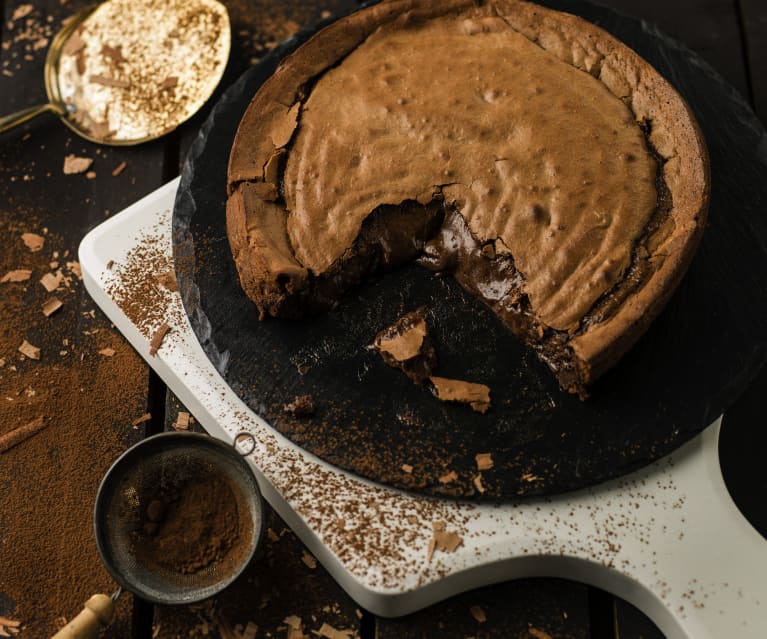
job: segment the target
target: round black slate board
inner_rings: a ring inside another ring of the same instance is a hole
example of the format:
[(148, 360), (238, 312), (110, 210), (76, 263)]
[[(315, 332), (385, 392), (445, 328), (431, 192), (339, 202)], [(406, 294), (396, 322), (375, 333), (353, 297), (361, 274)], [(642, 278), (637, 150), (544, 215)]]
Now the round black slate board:
[[(414, 264), (370, 281), (325, 316), (300, 321), (258, 320), (256, 310), (241, 291), (225, 234), (225, 188), (228, 154), (237, 125), (253, 94), (282, 58), (308, 36), (295, 37), (249, 71), (227, 91), (200, 132), (186, 162), (174, 209), (174, 244), (178, 278), (185, 307), (206, 354), (244, 402), (294, 442), (335, 465), (378, 482), (423, 493), (495, 500), (563, 492), (624, 474), (667, 454), (705, 427), (734, 401), (766, 359), (767, 337), (767, 135), (744, 101), (700, 58), (647, 25), (586, 2), (553, 1), (544, 4), (579, 15), (599, 25), (633, 47), (673, 83), (692, 106), (703, 129), (711, 156), (713, 192), (708, 229), (688, 274), (668, 306), (635, 348), (593, 388), (592, 398), (584, 402), (559, 390), (548, 370), (485, 309), (450, 279), (439, 279)], [(366, 348), (377, 332), (419, 305), (426, 305), (440, 360), (437, 374), (488, 384), (492, 390), (493, 408), (484, 417), (463, 406), (441, 403)], [(298, 394), (313, 395), (319, 409), (312, 419), (289, 417), (281, 408)], [(476, 454), (491, 452), (495, 467), (482, 473), (483, 494), (475, 490)], [(438, 479), (452, 469), (459, 480), (444, 485)]]

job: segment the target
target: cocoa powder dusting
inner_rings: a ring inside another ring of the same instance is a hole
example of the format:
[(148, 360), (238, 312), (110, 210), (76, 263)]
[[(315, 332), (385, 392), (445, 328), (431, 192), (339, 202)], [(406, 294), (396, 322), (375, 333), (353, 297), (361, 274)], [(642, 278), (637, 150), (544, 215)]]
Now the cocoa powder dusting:
[[(76, 244), (44, 229), (30, 210), (0, 213), (0, 273), (21, 269), (32, 271), (27, 280), (3, 282), (0, 298), (0, 397), (0, 437), (43, 417), (46, 427), (0, 454), (0, 540), (0, 615), (20, 621), (21, 637), (48, 637), (61, 627), (56, 619), (74, 617), (91, 594), (112, 591), (114, 582), (102, 566), (93, 538), (92, 511), (98, 484), (112, 461), (141, 434), (131, 428), (131, 420), (146, 410), (147, 369), (129, 345), (94, 308), (70, 262), (76, 254)], [(51, 261), (60, 261), (60, 279), (57, 295), (64, 305), (49, 318), (39, 311), (49, 295), (38, 279), (52, 268)], [(131, 607), (131, 596), (120, 598), (116, 627), (126, 627)], [(30, 360), (16, 350), (23, 340), (41, 347), (40, 360)], [(44, 238), (41, 249), (32, 253), (22, 239), (23, 233), (34, 233)], [(99, 356), (99, 349), (114, 349), (114, 357)]]
[(226, 478), (205, 477), (190, 480), (177, 488), (163, 490), (148, 503), (144, 513), (144, 524), (134, 537), (134, 553), (143, 566), (154, 573), (164, 569), (174, 573), (193, 574), (224, 560), (230, 553), (236, 555), (234, 565), (244, 558), (248, 549), (248, 535), (241, 535), (241, 521), (235, 493)]

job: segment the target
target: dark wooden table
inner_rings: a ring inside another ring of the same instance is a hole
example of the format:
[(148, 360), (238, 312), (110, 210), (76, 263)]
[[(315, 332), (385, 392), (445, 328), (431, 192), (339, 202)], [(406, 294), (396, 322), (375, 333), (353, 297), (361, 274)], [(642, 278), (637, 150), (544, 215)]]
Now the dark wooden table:
[[(20, 267), (34, 270), (29, 282), (0, 284), (0, 434), (43, 413), (50, 425), (34, 438), (0, 456), (0, 615), (21, 621), (23, 637), (46, 637), (77, 612), (88, 595), (114, 587), (100, 565), (91, 534), (91, 508), (100, 477), (119, 452), (144, 436), (170, 427), (184, 409), (88, 299), (73, 264), (79, 239), (98, 223), (176, 176), (189, 145), (210, 107), (165, 139), (133, 148), (100, 148), (77, 138), (53, 118), (41, 119), (0, 137), (0, 275)], [(271, 510), (265, 547), (244, 576), (223, 595), (199, 605), (177, 608), (154, 607), (126, 596), (121, 599), (118, 618), (105, 635), (117, 637), (250, 637), (248, 623), (259, 626), (255, 637), (288, 637), (287, 617), (300, 617), (306, 634), (326, 624), (365, 637), (547, 637), (652, 639), (663, 636), (638, 610), (604, 592), (565, 580), (535, 579), (506, 583), (466, 593), (402, 619), (379, 619), (358, 607), (321, 568), (305, 558), (303, 545)], [(763, 121), (767, 121), (767, 3), (761, 0), (603, 0), (601, 4), (649, 21), (700, 54), (743, 94)], [(42, 74), (46, 46), (65, 18), (87, 4), (89, 0), (40, 0), (33, 5), (17, 0), (1, 2), (0, 113), (6, 113), (44, 101)], [(767, 392), (767, 372), (763, 372), (727, 416), (720, 449), (725, 478), (740, 508), (764, 536), (767, 531), (767, 477), (759, 470), (767, 440), (759, 401)], [(233, 24), (234, 50), (223, 88), (282, 39), (328, 15), (353, 5), (353, 0), (227, 0)], [(56, 292), (65, 306), (48, 318), (39, 311), (48, 293), (36, 283), (44, 273), (62, 270), (65, 281)], [(64, 156), (71, 154), (93, 158), (92, 174), (65, 175), (62, 170)], [(35, 232), (46, 238), (45, 249), (32, 254), (20, 243), (23, 232)], [(44, 345), (40, 361), (22, 357), (15, 349), (24, 340)], [(481, 624), (471, 612), (478, 605), (487, 619)], [(124, 161), (124, 171), (111, 174)]]

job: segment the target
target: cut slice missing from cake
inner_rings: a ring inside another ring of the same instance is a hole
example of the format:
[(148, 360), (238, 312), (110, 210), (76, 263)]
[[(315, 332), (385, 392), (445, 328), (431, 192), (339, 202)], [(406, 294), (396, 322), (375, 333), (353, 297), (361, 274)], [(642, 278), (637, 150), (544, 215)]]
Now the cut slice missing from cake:
[(515, 0), (493, 2), (392, 0), (369, 7), (326, 27), (289, 57), (255, 95), (242, 120), (231, 152), (228, 177), (227, 231), (243, 289), (265, 317), (301, 317), (332, 308), (344, 294), (373, 274), (413, 260), (436, 272), (452, 274), (468, 292), (481, 300), (551, 368), (563, 388), (581, 394), (631, 347), (666, 303), (687, 268), (701, 236), (709, 199), (708, 159), (702, 136), (685, 101), (651, 66), (611, 35), (576, 17)]

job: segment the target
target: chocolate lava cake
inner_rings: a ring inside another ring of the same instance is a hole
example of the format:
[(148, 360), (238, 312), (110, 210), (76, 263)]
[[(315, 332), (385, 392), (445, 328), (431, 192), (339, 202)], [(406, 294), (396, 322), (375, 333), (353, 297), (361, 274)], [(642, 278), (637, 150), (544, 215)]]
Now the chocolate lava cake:
[(256, 93), (241, 121), (231, 152), (228, 173), (227, 232), (243, 289), (264, 317), (302, 317), (332, 308), (344, 294), (373, 274), (413, 260), (436, 272), (452, 274), (467, 291), (481, 300), (552, 369), (563, 389), (581, 394), (629, 349), (663, 308), (688, 266), (703, 231), (710, 194), (707, 150), (690, 108), (667, 81), (627, 46), (585, 20), (523, 1), (388, 0), (362, 10), (329, 25), (289, 56)]

